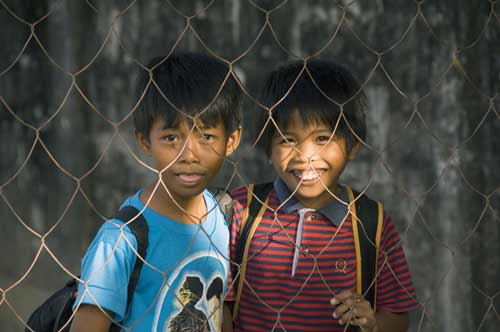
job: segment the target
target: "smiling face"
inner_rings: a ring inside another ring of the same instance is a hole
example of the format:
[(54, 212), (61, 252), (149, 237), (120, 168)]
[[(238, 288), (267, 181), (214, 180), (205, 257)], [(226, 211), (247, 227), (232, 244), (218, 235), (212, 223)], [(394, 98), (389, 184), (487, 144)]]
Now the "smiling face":
[(216, 176), (223, 163), (225, 157), (231, 154), (239, 144), (241, 129), (237, 129), (232, 133), (228, 134), (220, 120), (214, 127), (207, 128), (200, 125), (194, 128), (188, 120), (182, 118), (177, 127), (173, 128), (165, 127), (165, 120), (159, 119), (153, 122), (148, 138), (136, 131), (136, 138), (141, 148), (153, 158), (154, 168), (162, 174), (162, 179), (174, 199), (182, 202), (200, 194)]
[(332, 128), (322, 123), (312, 122), (308, 125), (304, 125), (296, 111), (288, 123), (287, 127), (282, 129), (283, 136), (277, 132), (272, 137), (270, 156), (274, 167), (291, 192), (295, 192), (295, 197), (307, 207), (316, 209), (327, 205), (335, 199), (330, 192), (335, 193), (337, 182), (348, 161), (354, 158), (357, 147), (348, 152), (345, 139), (335, 136)]

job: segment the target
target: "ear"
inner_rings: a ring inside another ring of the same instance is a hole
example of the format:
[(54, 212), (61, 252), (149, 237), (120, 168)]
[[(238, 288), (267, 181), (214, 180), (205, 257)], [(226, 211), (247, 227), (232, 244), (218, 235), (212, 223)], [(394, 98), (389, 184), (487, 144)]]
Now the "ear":
[(151, 152), (151, 147), (149, 138), (144, 135), (144, 134), (140, 132), (136, 129), (134, 133), (135, 133), (136, 140), (138, 145), (145, 153), (149, 155)]
[(361, 146), (361, 143), (358, 141), (352, 148), (349, 153), (348, 156), (348, 160), (350, 161), (354, 160)]
[(227, 139), (226, 150), (226, 156), (230, 155), (235, 151), (239, 144), (241, 139), (242, 129), (243, 128), (239, 127), (231, 133), (228, 137)]

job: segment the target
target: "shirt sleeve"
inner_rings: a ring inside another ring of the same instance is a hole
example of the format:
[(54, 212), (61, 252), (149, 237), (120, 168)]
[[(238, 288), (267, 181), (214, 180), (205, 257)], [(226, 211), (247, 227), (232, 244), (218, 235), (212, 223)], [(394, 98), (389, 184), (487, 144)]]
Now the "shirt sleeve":
[(98, 305), (102, 308), (115, 313), (115, 320), (119, 322), (123, 320), (126, 311), (128, 283), (135, 263), (136, 257), (135, 251), (137, 246), (136, 238), (130, 231), (128, 227), (121, 229), (122, 223), (114, 221), (105, 222), (91, 244), (82, 262), (81, 277), (83, 282), (78, 285), (78, 295), (72, 310), (76, 310), (79, 305), (84, 304)]
[(416, 299), (416, 295), (409, 269), (401, 243), (401, 240), (393, 223), (389, 216), (385, 215), (383, 223), (378, 261), (377, 293), (376, 298), (377, 310), (384, 310), (397, 313), (406, 312), (416, 309), (420, 306)]
[(231, 194), (233, 198), (233, 219), (230, 228), (230, 242), (229, 246), (230, 256), (230, 265), (228, 279), (228, 291), (225, 298), (225, 301), (234, 302), (238, 285), (237, 284), (240, 268), (236, 262), (237, 261), (236, 257), (237, 255), (236, 251), (238, 240), (239, 242), (240, 227), (246, 205), (247, 187), (242, 187), (234, 190)]

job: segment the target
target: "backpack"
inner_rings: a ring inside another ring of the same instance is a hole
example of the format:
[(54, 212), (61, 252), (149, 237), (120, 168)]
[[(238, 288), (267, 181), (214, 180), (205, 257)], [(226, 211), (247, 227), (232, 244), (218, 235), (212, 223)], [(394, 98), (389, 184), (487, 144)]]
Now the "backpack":
[[(25, 332), (29, 332), (33, 331), (38, 332), (69, 332), (71, 325), (69, 321), (73, 313), (72, 308), (77, 298), (78, 286), (78, 279), (72, 278), (60, 289), (52, 295), (33, 312), (29, 318)], [(135, 220), (127, 225), (136, 238), (137, 244), (137, 252), (142, 257), (146, 257), (148, 242), (148, 235), (149, 231), (147, 223), (139, 210), (131, 206), (125, 206), (112, 217), (125, 223), (137, 216)], [(143, 264), (142, 259), (136, 259), (135, 264), (130, 277), (127, 294), (127, 307), (131, 302), (132, 298)], [(113, 322), (110, 328), (110, 332), (119, 332), (120, 326)]]
[[(375, 299), (376, 285), (373, 281), (377, 274), (377, 260), (381, 234), (383, 217), (383, 207), (381, 203), (373, 201), (366, 196), (354, 191), (350, 187), (346, 187), (349, 198), (349, 209), (352, 216), (353, 233), (356, 255), (356, 291), (364, 296), (371, 304), (375, 311), (376, 303)], [(243, 218), (240, 227), (239, 240), (235, 248), (236, 252), (235, 262), (240, 266), (240, 273), (235, 277), (236, 295), (232, 310), (234, 320), (236, 319), (244, 283), (249, 250), (251, 240), (267, 208), (270, 195), (273, 188), (273, 183), (248, 185), (247, 205), (243, 213)]]
[[(73, 313), (72, 308), (77, 298), (78, 286), (78, 279), (72, 278), (60, 289), (55, 292), (30, 315), (24, 332), (69, 332), (71, 325), (69, 321)], [(123, 206), (116, 214), (113, 218), (126, 223), (136, 216), (136, 219), (127, 225), (136, 239), (137, 245), (137, 251), (140, 256), (145, 258), (147, 253), (149, 229), (146, 221), (140, 211), (131, 206)], [(226, 218), (232, 218), (232, 200), (228, 193), (220, 189), (215, 191), (211, 191)], [(144, 262), (140, 259), (136, 259), (130, 278), (127, 291), (127, 308), (131, 302)], [(109, 332), (119, 332), (121, 328), (118, 324), (112, 322)]]

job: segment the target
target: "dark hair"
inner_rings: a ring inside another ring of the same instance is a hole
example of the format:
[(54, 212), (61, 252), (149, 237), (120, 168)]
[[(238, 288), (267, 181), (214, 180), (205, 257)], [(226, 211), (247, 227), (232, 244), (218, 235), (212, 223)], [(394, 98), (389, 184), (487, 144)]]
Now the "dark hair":
[(207, 291), (206, 298), (208, 300), (209, 300), (214, 296), (215, 296), (220, 299), (222, 295), (223, 287), (223, 283), (221, 278), (217, 277), (212, 282)]
[[(366, 125), (365, 118), (366, 98), (356, 80), (347, 68), (331, 61), (313, 60), (307, 62), (305, 70), (303, 61), (297, 61), (278, 68), (270, 73), (266, 79), (259, 99), (264, 106), (271, 108), (280, 100), (285, 97), (271, 112), (273, 118), (281, 130), (286, 129), (293, 114), (297, 113), (305, 125), (317, 122), (325, 124), (334, 129), (337, 123), (336, 135), (346, 139), (347, 147), (349, 151), (353, 148), (360, 139), (364, 141), (366, 137)], [(270, 154), (272, 137), (277, 130), (274, 124), (270, 122), (265, 129), (258, 144), (265, 149), (266, 153)], [(268, 111), (259, 106), (258, 111), (257, 130), (262, 130), (269, 117)], [(338, 105), (342, 105), (344, 118), (340, 119), (342, 108)]]
[(184, 114), (191, 120), (199, 117), (204, 126), (213, 127), (221, 120), (228, 134), (240, 126), (241, 118), (239, 107), (241, 92), (234, 78), (230, 76), (224, 84), (224, 81), (229, 71), (229, 67), (216, 59), (206, 55), (197, 53), (178, 53), (167, 57), (154, 57), (146, 67), (152, 71), (142, 70), (138, 78), (136, 89), (137, 101), (144, 94), (143, 98), (133, 115), (135, 128), (144, 135), (148, 137), (154, 121), (161, 119), (166, 122), (166, 127), (173, 128), (178, 126)]
[(185, 279), (183, 284), (181, 288), (184, 292), (187, 292), (200, 298), (202, 297), (203, 293), (204, 286), (199, 277), (193, 276), (187, 276)]

